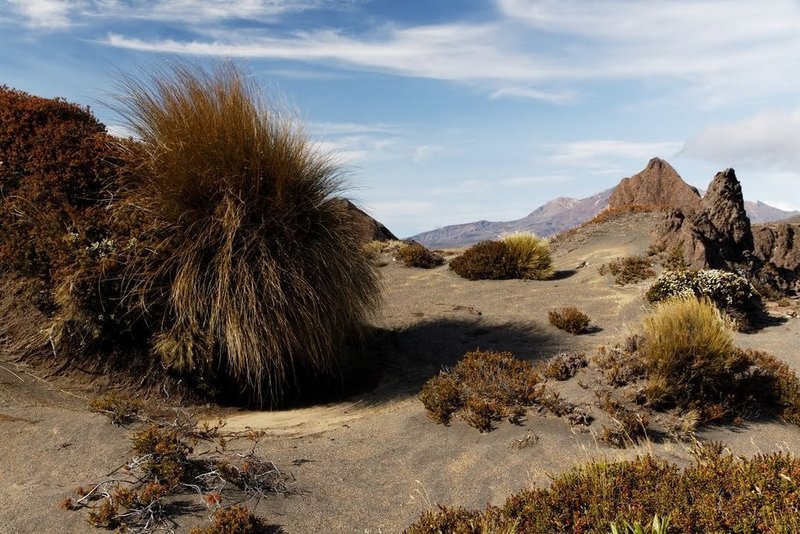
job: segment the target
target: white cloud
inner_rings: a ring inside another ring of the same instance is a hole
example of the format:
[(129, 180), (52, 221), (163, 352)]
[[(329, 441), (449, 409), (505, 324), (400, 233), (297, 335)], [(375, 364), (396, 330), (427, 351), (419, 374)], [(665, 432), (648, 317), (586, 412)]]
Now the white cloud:
[(559, 184), (569, 182), (572, 178), (566, 175), (542, 175), (540, 176), (517, 176), (501, 179), (499, 183), (508, 187), (523, 187), (531, 185)]
[(152, 52), (290, 60), (338, 65), (351, 69), (372, 70), (403, 76), (421, 77), (469, 83), (481, 87), (493, 98), (510, 97), (535, 99), (563, 105), (580, 97), (575, 87), (580, 81), (603, 80), (646, 81), (679, 96), (710, 105), (800, 90), (800, 69), (787, 68), (786, 60), (800, 56), (800, 4), (790, 0), (777, 0), (755, 3), (750, 0), (676, 0), (668, 2), (631, 2), (627, 0), (600, 0), (588, 3), (582, 0), (496, 0), (499, 18), (485, 23), (455, 23), (401, 28), (392, 26), (377, 29), (367, 37), (327, 29), (277, 36), (254, 32), (228, 32), (212, 28), (194, 40), (148, 40), (116, 33), (109, 34), (104, 42), (112, 46)]
[(564, 91), (548, 91), (540, 90), (530, 87), (506, 87), (494, 91), (490, 96), (491, 100), (506, 97), (512, 97), (539, 100), (556, 104), (564, 104), (572, 102), (576, 100), (577, 96), (576, 92), (572, 90)]
[(415, 148), (413, 153), (412, 160), (416, 163), (420, 163), (434, 154), (439, 153), (443, 150), (443, 147), (434, 145), (420, 145)]
[(318, 8), (331, 0), (5, 0), (13, 12), (22, 17), (28, 26), (47, 29), (62, 29), (78, 24), (85, 24), (90, 19), (166, 21), (187, 24), (215, 24), (227, 19), (244, 19), (252, 21), (266, 21), (275, 20), (284, 13)]
[(610, 162), (621, 160), (646, 161), (653, 157), (661, 157), (668, 159), (677, 153), (681, 146), (678, 142), (636, 142), (621, 140), (586, 140), (582, 141), (544, 145), (550, 152), (550, 159), (555, 162), (563, 164), (598, 167), (607, 167)]
[(82, 2), (77, 2), (66, 0), (8, 0), (8, 6), (11, 11), (23, 17), (24, 23), (28, 26), (35, 28), (48, 29), (60, 29), (70, 26), (70, 16), (72, 12)]
[(764, 111), (739, 121), (728, 123), (710, 125), (686, 143), (681, 153), (723, 165), (736, 166), (763, 167), (796, 171), (800, 170), (800, 109), (792, 110), (774, 110)]
[(363, 134), (368, 133), (372, 134), (376, 133), (381, 134), (395, 134), (399, 133), (399, 129), (395, 126), (379, 123), (332, 122), (328, 121), (313, 122), (313, 121), (308, 124), (309, 131), (314, 135), (325, 136), (347, 134)]
[(389, 138), (381, 136), (363, 135), (347, 135), (343, 136), (337, 136), (316, 141), (315, 146), (321, 152), (329, 155), (344, 164), (355, 164), (369, 160), (389, 159), (397, 156), (399, 140), (395, 138)]
[(355, 38), (333, 30), (323, 30), (312, 32), (298, 32), (288, 37), (270, 37), (248, 33), (232, 39), (220, 33), (214, 33), (208, 40), (179, 41), (171, 39), (157, 40), (146, 40), (109, 33), (105, 41), (108, 45), (142, 51), (197, 55), (305, 61), (330, 61), (346, 67), (374, 70), (405, 76), (432, 78), (456, 81), (481, 81), (496, 80), (525, 81), (537, 77), (552, 77), (560, 67), (551, 67), (534, 57), (517, 53), (510, 53), (502, 46), (485, 45), (490, 42), (498, 43), (505, 40), (502, 28), (495, 25), (452, 24), (448, 25), (420, 26), (402, 29), (385, 28), (380, 38), (370, 40)]

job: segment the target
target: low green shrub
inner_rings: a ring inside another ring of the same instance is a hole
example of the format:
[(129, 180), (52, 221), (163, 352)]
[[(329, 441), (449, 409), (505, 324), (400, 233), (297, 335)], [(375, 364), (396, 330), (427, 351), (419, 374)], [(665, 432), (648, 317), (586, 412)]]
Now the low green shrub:
[(763, 308), (763, 303), (760, 295), (750, 283), (743, 277), (731, 272), (720, 270), (678, 270), (676, 271), (666, 271), (659, 276), (646, 292), (646, 299), (652, 303), (658, 302), (677, 296), (691, 296), (708, 298), (720, 309), (737, 321), (737, 329), (747, 329)]
[(582, 334), (589, 331), (590, 317), (575, 307), (570, 306), (548, 312), (549, 323), (558, 328), (574, 335)]
[(652, 268), (652, 263), (650, 259), (644, 256), (629, 256), (631, 257), (620, 258), (606, 264), (601, 265), (599, 272), (601, 275), (610, 274), (615, 277), (615, 283), (622, 285), (636, 283), (655, 276), (655, 272)]
[(405, 243), (396, 251), (395, 259), (408, 267), (412, 267), (430, 269), (444, 264), (444, 258), (439, 254), (432, 252), (423, 245), (415, 242)]
[(444, 371), (427, 381), (423, 387), (419, 397), (432, 419), (437, 422), (447, 424), (454, 414), (458, 414), (470, 425), (484, 432), (492, 430), (496, 422), (506, 417), (514, 419), (522, 416), (525, 408), (534, 404), (539, 396), (541, 377), (530, 362), (517, 359), (510, 353), (477, 350), (466, 354), (452, 370)]
[(622, 531), (621, 532), (614, 522), (610, 526), (611, 534), (668, 534), (670, 520), (669, 516), (661, 518), (657, 515), (655, 515), (651, 523), (644, 525), (638, 521), (636, 521), (632, 524), (626, 521)]
[(508, 498), (502, 506), (489, 506), (482, 511), (442, 506), (425, 512), (406, 530), (406, 534), (431, 534), (443, 532), (459, 532), (479, 534), (509, 530), (530, 533), (555, 533), (608, 534), (611, 525), (646, 521), (655, 516), (670, 518), (669, 534), (693, 534), (703, 532), (758, 532), (781, 534), (800, 531), (800, 516), (797, 511), (800, 460), (782, 452), (745, 459), (724, 454), (721, 447), (711, 444), (697, 451), (695, 463), (683, 469), (674, 464), (649, 456), (621, 462), (590, 462), (554, 479), (547, 489), (527, 489)]

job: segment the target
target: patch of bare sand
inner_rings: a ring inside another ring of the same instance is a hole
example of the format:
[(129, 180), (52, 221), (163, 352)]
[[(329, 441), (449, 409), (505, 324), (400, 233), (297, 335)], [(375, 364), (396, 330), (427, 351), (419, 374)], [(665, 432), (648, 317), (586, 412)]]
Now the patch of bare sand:
[[(287, 532), (399, 532), (435, 502), (481, 508), (488, 502), (500, 503), (511, 493), (533, 484), (544, 485), (553, 476), (591, 458), (623, 459), (648, 452), (682, 463), (689, 458), (685, 445), (657, 439), (639, 449), (615, 450), (599, 443), (594, 435), (602, 430), (600, 419), (585, 433), (554, 417), (530, 413), (520, 427), (504, 422), (490, 434), (481, 434), (458, 419), (447, 427), (430, 422), (416, 395), (424, 381), (474, 348), (511, 351), (519, 357), (539, 360), (565, 350), (595, 351), (598, 346), (621, 342), (649, 307), (641, 297), (648, 282), (621, 287), (596, 272), (600, 265), (614, 258), (643, 253), (649, 244), (647, 213), (590, 228), (559, 244), (553, 255), (559, 277), (550, 281), (465, 281), (444, 266), (427, 272), (391, 263), (383, 268), (385, 304), (368, 345), (368, 355), (375, 368), (374, 387), (340, 402), (282, 411), (228, 413), (227, 429), (262, 428), (268, 435), (257, 448), (261, 454), (295, 475), (300, 495), (264, 498), (254, 509), (272, 523), (283, 525)], [(15, 376), (0, 373), (0, 414), (36, 422), (0, 420), (2, 432), (0, 476), (6, 483), (0, 490), (0, 532), (87, 532), (82, 515), (58, 510), (57, 501), (76, 484), (99, 479), (122, 462), (127, 452), (126, 431), (114, 428), (75, 399), (58, 392), (42, 392), (33, 383), (18, 384)], [(777, 422), (757, 422), (738, 428), (705, 429), (700, 436), (723, 441), (735, 452), (745, 454), (787, 449), (800, 442), (800, 429)], [(798, 369), (800, 321), (795, 319), (736, 339), (743, 345), (768, 349)], [(599, 332), (574, 337), (548, 325), (547, 310), (573, 304), (590, 315)], [(593, 402), (598, 373), (590, 365), (570, 381), (553, 385), (568, 399), (601, 418)], [(528, 447), (516, 449), (511, 446), (532, 433), (537, 437)], [(186, 523), (176, 530), (186, 532)]]

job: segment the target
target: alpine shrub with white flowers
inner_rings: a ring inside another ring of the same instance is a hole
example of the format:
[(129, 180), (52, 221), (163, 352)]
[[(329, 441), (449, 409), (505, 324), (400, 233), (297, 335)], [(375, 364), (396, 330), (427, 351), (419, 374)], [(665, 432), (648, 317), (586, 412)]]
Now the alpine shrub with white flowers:
[(664, 271), (647, 291), (646, 298), (653, 303), (662, 301), (674, 297), (705, 297), (711, 300), (718, 308), (732, 316), (737, 322), (739, 329), (746, 329), (750, 327), (755, 314), (762, 309), (763, 304), (760, 295), (747, 279), (735, 273), (722, 270), (711, 269), (703, 270)]

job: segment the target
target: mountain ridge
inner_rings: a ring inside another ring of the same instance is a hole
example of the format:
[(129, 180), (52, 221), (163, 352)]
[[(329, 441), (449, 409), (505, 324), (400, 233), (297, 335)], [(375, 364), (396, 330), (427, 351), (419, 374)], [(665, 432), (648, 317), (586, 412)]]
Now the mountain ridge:
[[(630, 178), (624, 178), (619, 185), (585, 198), (557, 197), (538, 207), (524, 217), (509, 221), (495, 221), (481, 220), (465, 223), (450, 225), (417, 234), (408, 238), (431, 248), (442, 248), (466, 246), (483, 240), (494, 239), (503, 234), (518, 231), (529, 231), (543, 237), (547, 237), (577, 226), (591, 219), (608, 206), (616, 190), (618, 199), (625, 192), (619, 189), (621, 185), (629, 183)], [(745, 201), (745, 209), (752, 223), (761, 223), (776, 222), (795, 217), (800, 219), (800, 212), (785, 211), (760, 201)], [(699, 192), (694, 188), (687, 186), (695, 191), (699, 198)]]

